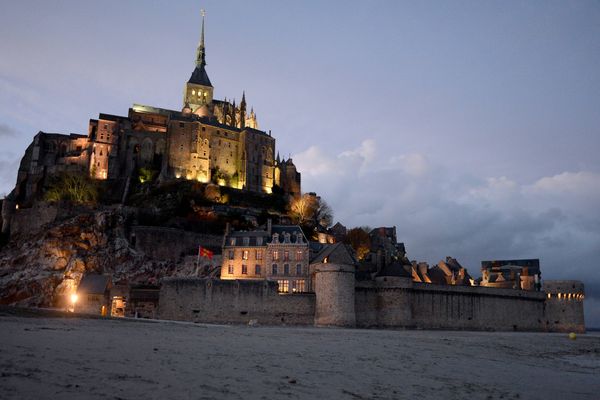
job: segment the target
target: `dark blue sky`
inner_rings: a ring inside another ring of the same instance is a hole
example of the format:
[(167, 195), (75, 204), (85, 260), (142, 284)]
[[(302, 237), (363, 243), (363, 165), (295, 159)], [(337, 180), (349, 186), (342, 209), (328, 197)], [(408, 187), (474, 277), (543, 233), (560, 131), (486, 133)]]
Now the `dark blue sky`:
[(318, 192), (332, 205), (339, 220), (347, 225), (396, 225), (411, 258), (435, 263), (447, 255), (455, 256), (477, 275), (481, 259), (532, 257), (540, 258), (545, 279), (574, 277), (587, 283), (587, 322), (600, 327), (600, 278), (595, 267), (600, 257), (600, 161), (600, 3), (592, 1), (403, 2), (399, 1), (353, 2), (210, 1), (146, 2), (19, 1), (2, 4), (0, 25), (0, 192), (9, 192), (14, 184), (17, 162), (36, 131), (87, 133), (87, 121), (101, 112), (124, 115), (133, 102), (175, 109), (181, 108), (183, 85), (192, 71), (199, 34), (199, 8), (206, 8), (207, 69), (217, 96), (240, 99), (243, 89), (258, 115), (260, 128), (272, 131), (282, 156), (290, 154), (303, 174), (303, 189)]

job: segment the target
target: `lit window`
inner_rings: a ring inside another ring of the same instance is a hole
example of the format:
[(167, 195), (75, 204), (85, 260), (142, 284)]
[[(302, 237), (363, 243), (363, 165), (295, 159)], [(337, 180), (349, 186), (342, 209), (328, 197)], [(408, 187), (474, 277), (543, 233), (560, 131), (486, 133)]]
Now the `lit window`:
[(296, 280), (294, 281), (293, 282), (293, 286), (292, 291), (295, 292), (301, 293), (306, 291), (305, 284), (305, 280)]
[(303, 251), (299, 250), (298, 250), (296, 254), (296, 261), (302, 261), (303, 259)]
[(234, 259), (234, 250), (229, 250), (229, 259), (232, 260)]
[(273, 264), (272, 267), (272, 275), (277, 275), (278, 273), (278, 268), (277, 264)]
[[(263, 238), (261, 237), (257, 237), (257, 245), (260, 246), (261, 246), (263, 242)], [(262, 254), (261, 255), (262, 257)]]
[(247, 273), (247, 265), (242, 265), (242, 274), (246, 275)]
[(257, 264), (256, 266), (255, 264), (255, 275), (261, 275), (261, 266)]
[(289, 275), (290, 271), (289, 264), (284, 264), (284, 275)]
[(228, 268), (228, 274), (232, 275), (234, 272), (234, 267), (233, 265), (229, 265)]
[(192, 90), (191, 94), (192, 92), (192, 95), (195, 95), (195, 90)]
[(274, 261), (279, 261), (279, 254), (278, 250), (274, 250), (273, 253), (273, 257), (272, 257)]
[(284, 253), (284, 261), (289, 261), (289, 251), (285, 250)]
[(302, 266), (301, 264), (297, 264), (296, 267), (296, 275), (302, 275)]
[(289, 281), (287, 280), (278, 280), (278, 291), (281, 293), (288, 293), (289, 291)]
[(243, 253), (242, 258), (243, 260), (247, 260), (248, 258), (248, 250), (244, 250)]
[(255, 256), (256, 260), (262, 260), (262, 250), (256, 250), (256, 254)]
[(236, 242), (236, 239), (235, 238), (231, 238), (230, 243), (230, 245), (235, 246)]

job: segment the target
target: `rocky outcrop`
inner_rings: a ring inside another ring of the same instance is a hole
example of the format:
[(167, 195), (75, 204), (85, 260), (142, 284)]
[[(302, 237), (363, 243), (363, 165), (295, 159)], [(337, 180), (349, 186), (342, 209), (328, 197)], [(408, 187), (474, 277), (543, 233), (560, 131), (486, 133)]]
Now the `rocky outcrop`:
[(11, 237), (11, 241), (0, 252), (0, 304), (10, 304), (43, 307), (63, 305), (67, 296), (71, 294), (85, 273), (92, 272), (111, 274), (114, 282), (126, 282), (130, 284), (145, 283), (154, 283), (166, 276), (190, 276), (196, 273), (194, 266), (177, 261), (154, 260), (131, 247), (126, 235), (127, 229), (126, 222), (132, 210), (118, 207), (99, 210), (89, 210), (59, 221), (53, 221), (28, 234), (22, 231), (17, 235)]

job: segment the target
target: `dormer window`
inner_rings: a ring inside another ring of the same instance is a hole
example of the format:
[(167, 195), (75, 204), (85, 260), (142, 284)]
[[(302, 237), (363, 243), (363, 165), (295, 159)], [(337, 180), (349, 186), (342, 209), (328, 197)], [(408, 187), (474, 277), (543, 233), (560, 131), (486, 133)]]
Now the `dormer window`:
[(231, 246), (235, 246), (236, 244), (236, 240), (235, 238), (231, 238), (230, 240), (230, 244)]
[(279, 235), (276, 233), (274, 233), (272, 237), (273, 244), (274, 243), (279, 243)]
[(262, 237), (258, 237), (256, 238), (257, 244), (257, 246), (262, 246), (263, 242), (263, 238)]
[(248, 246), (249, 244), (249, 237), (244, 237), (243, 240), (243, 244), (244, 246)]

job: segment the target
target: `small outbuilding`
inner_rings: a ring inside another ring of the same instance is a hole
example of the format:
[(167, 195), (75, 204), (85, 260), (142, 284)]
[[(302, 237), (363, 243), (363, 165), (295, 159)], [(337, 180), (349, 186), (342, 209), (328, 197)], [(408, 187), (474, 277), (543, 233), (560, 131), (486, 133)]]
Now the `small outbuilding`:
[(86, 274), (82, 279), (77, 289), (77, 301), (74, 307), (74, 311), (82, 313), (99, 314), (103, 316), (107, 316), (110, 310), (111, 304), (111, 299), (110, 297), (112, 285), (112, 280), (109, 275), (93, 274)]

